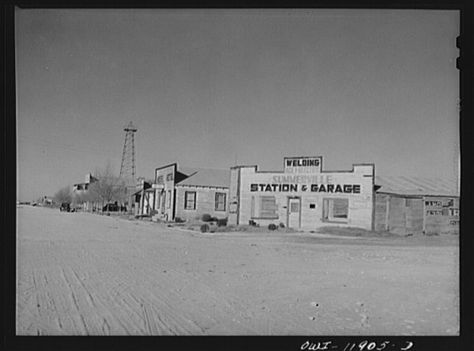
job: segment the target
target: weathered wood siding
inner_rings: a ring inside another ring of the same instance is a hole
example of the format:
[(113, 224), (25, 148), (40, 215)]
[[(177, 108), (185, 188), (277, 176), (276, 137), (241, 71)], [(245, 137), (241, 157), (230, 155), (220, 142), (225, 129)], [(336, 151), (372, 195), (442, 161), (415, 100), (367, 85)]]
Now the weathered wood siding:
[(388, 231), (388, 215), (387, 211), (389, 210), (389, 205), (388, 201), (390, 200), (390, 196), (387, 194), (376, 194), (375, 197), (376, 201), (375, 202), (374, 231)]
[(459, 198), (455, 197), (441, 197), (427, 196), (423, 198), (424, 204), (424, 209), (425, 231), (426, 234), (454, 234), (459, 233)]
[[(376, 194), (376, 202), (375, 229), (379, 231), (387, 230), (393, 233), (402, 235), (423, 233), (430, 234), (459, 233), (459, 199), (454, 197), (446, 197), (424, 196), (426, 197), (405, 196), (393, 194)], [(388, 213), (388, 216), (384, 215)]]
[(406, 221), (406, 200), (404, 197), (400, 197), (391, 195), (389, 203), (388, 230), (392, 233), (403, 235), (407, 234)]
[(154, 217), (161, 220), (170, 221), (174, 220), (174, 201), (175, 196), (174, 191), (175, 180), (177, 165), (173, 164), (166, 167), (163, 167), (155, 170), (155, 184), (153, 184), (153, 188), (155, 188), (155, 192), (154, 199), (155, 203), (154, 209), (158, 212)]
[[(201, 218), (203, 214), (208, 214), (213, 217), (222, 218), (226, 218), (228, 214), (228, 210), (229, 206), (228, 201), (229, 195), (229, 190), (225, 188), (198, 187), (177, 185), (175, 188), (176, 192), (176, 214), (175, 218), (178, 217), (185, 220), (189, 220)], [(196, 207), (194, 210), (190, 209), (185, 209), (185, 195), (186, 191), (191, 192), (196, 192)], [(215, 199), (216, 193), (224, 193), (226, 197), (225, 211), (216, 211), (215, 206)]]
[(420, 198), (411, 197), (406, 199), (406, 228), (407, 234), (418, 234), (422, 233), (423, 229), (423, 200), (424, 199)]

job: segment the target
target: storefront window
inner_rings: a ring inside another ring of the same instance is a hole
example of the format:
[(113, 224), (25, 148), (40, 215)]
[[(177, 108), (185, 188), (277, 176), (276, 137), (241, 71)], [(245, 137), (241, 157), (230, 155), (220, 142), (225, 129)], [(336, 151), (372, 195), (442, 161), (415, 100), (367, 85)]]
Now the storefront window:
[(226, 195), (227, 194), (223, 193), (216, 192), (215, 197), (215, 211), (225, 211), (226, 209)]
[(184, 208), (188, 210), (195, 210), (196, 208), (196, 192), (192, 191), (186, 191), (185, 194), (185, 203)]
[(252, 197), (252, 201), (251, 208), (253, 218), (268, 219), (278, 219), (276, 199), (275, 196), (261, 196), (259, 197)]
[(325, 198), (323, 201), (323, 220), (327, 221), (340, 222), (348, 222), (348, 199), (342, 199), (336, 198), (332, 199)]

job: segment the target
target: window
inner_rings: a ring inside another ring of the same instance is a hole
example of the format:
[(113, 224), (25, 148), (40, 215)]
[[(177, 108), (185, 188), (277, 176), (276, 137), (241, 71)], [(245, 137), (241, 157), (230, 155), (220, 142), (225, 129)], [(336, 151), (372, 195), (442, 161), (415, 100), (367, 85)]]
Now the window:
[(299, 211), (300, 203), (298, 202), (291, 202), (290, 205), (290, 212), (293, 213), (299, 213)]
[(347, 222), (348, 218), (348, 199), (342, 199), (334, 198), (336, 199), (331, 199), (325, 198), (327, 199), (323, 199), (323, 220), (327, 221), (340, 222)]
[(171, 206), (171, 190), (168, 190), (167, 195), (166, 202), (167, 200), (166, 204), (166, 208), (169, 209)]
[(191, 210), (195, 210), (196, 208), (196, 192), (194, 191), (186, 191), (185, 194), (185, 200), (184, 209)]
[(226, 194), (224, 193), (215, 192), (215, 211), (225, 211), (226, 209)]
[(160, 196), (161, 198), (161, 206), (162, 212), (164, 211), (166, 202), (166, 193), (163, 189)]
[(278, 209), (276, 202), (275, 196), (261, 196), (256, 198), (252, 197), (251, 209), (253, 218), (268, 219), (278, 219), (277, 209)]
[(276, 212), (277, 208), (276, 204), (276, 200), (274, 196), (261, 196), (260, 199), (260, 218), (278, 218), (278, 216)]
[(155, 208), (158, 209), (162, 206), (160, 206), (161, 204), (161, 195), (158, 191), (156, 194), (155, 201)]

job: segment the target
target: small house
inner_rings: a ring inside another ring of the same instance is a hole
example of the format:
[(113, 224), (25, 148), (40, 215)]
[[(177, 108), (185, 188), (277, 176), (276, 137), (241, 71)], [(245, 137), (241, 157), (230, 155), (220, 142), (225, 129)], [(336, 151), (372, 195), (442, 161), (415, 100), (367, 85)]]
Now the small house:
[(228, 196), (230, 176), (230, 171), (218, 169), (178, 167), (177, 163), (172, 164), (161, 167), (155, 169), (155, 177), (151, 192), (153, 197), (153, 205), (151, 209), (154, 213), (153, 220), (170, 221), (174, 221), (189, 220), (201, 218), (203, 214), (208, 214), (213, 217), (219, 218), (226, 218), (228, 213)]

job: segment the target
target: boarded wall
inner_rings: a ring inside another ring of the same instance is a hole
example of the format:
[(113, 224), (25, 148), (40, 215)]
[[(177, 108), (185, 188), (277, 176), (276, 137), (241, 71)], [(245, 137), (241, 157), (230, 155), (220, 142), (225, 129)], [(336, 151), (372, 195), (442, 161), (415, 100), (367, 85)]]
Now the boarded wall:
[(422, 233), (423, 229), (423, 199), (420, 197), (409, 197), (392, 194), (380, 194), (376, 194), (375, 208), (374, 227), (376, 231), (388, 231), (395, 234), (405, 235)]
[(459, 233), (459, 199), (454, 197), (416, 196), (405, 196), (393, 194), (384, 194), (376, 193), (374, 225), (376, 231), (388, 231), (392, 233), (403, 235), (424, 233), (431, 234)]
[(389, 206), (388, 202), (390, 198), (388, 194), (376, 194), (375, 201), (374, 227), (374, 230), (379, 232), (388, 230), (387, 215), (388, 215), (387, 211)]
[(423, 198), (406, 198), (405, 201), (406, 209), (405, 207), (406, 219), (406, 234), (419, 234), (423, 232)]
[(390, 196), (389, 206), (388, 225), (388, 230), (392, 233), (404, 235), (407, 234), (406, 221), (406, 210), (405, 212), (406, 202), (405, 204), (406, 199), (402, 197)]

